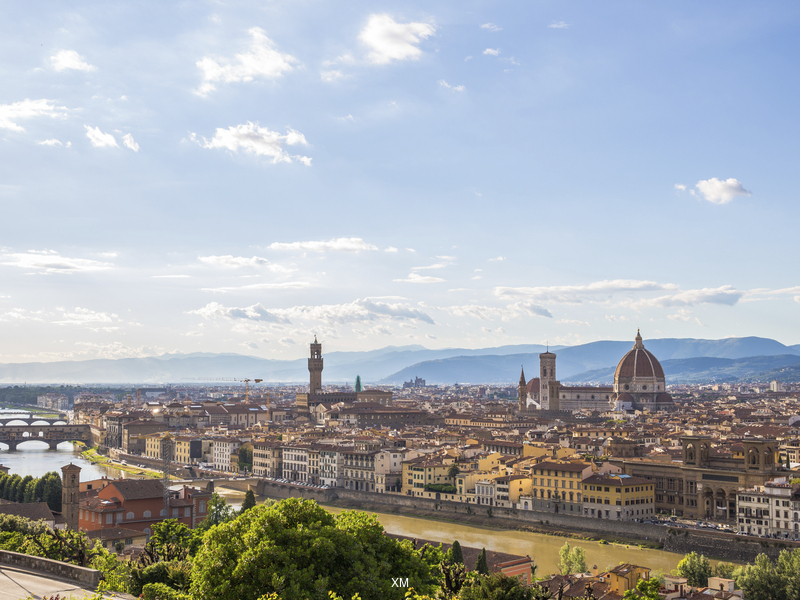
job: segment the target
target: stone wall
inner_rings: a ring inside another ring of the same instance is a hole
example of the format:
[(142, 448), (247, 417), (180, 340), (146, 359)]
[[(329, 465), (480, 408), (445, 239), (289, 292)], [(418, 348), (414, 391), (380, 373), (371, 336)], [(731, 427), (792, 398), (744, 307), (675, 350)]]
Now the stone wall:
[[(252, 487), (256, 495), (277, 499), (284, 499), (292, 497), (314, 500), (321, 503), (330, 502), (336, 499), (339, 492), (344, 490), (339, 488), (326, 490), (318, 488), (314, 488), (288, 484), (278, 482), (259, 479)], [(227, 483), (224, 487), (229, 487)]]
[(664, 550), (684, 554), (693, 551), (711, 558), (737, 562), (753, 562), (758, 555), (764, 553), (773, 559), (777, 558), (781, 550), (797, 548), (799, 544), (772, 539), (755, 539), (737, 535), (720, 533), (716, 532), (668, 528), (668, 534), (664, 541)]
[(100, 583), (100, 571), (53, 560), (4, 550), (0, 550), (0, 564), (37, 572), (76, 582), (85, 588), (95, 589)]

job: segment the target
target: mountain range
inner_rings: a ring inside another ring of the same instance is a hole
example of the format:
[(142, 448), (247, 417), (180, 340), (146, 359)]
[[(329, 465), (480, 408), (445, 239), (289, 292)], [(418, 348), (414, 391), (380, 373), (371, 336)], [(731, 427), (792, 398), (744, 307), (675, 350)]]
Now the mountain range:
[[(302, 383), (308, 381), (307, 360), (303, 358), (291, 360), (278, 360), (228, 353), (194, 353), (190, 354), (167, 354), (156, 357), (0, 364), (0, 384), (34, 383), (84, 384), (91, 383), (125, 383), (148, 384), (198, 382), (209, 377), (262, 379), (274, 383)], [(532, 344), (476, 349), (456, 348), (433, 350), (418, 345), (392, 346), (370, 351), (324, 353), (323, 381), (329, 383), (353, 383), (358, 374), (364, 382), (394, 384), (419, 376), (431, 384), (474, 383), (497, 383), (514, 384), (519, 380), (520, 366), (525, 366), (529, 378), (538, 374), (538, 354), (546, 350), (545, 346)], [(747, 337), (718, 340), (681, 339), (674, 338), (645, 340), (645, 346), (661, 361), (669, 382), (734, 381), (759, 379), (759, 375), (771, 374), (768, 378), (785, 380), (800, 373), (800, 345), (788, 346), (768, 338)], [(564, 382), (609, 382), (618, 361), (632, 346), (632, 341), (600, 341), (570, 347), (556, 346), (549, 348), (557, 354), (557, 377)]]

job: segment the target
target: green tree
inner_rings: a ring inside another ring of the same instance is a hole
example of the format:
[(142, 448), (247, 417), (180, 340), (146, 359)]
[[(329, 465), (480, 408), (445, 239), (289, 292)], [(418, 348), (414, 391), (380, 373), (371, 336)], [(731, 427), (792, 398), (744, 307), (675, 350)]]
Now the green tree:
[(11, 478), (6, 487), (4, 491), (4, 499), (11, 501), (16, 501), (16, 497), (18, 490), (18, 488), (22, 478), (18, 474), (14, 474)]
[(761, 554), (756, 557), (755, 563), (737, 570), (736, 586), (744, 592), (744, 597), (748, 600), (788, 600), (781, 575), (773, 562), (765, 554)]
[(199, 545), (195, 532), (184, 524), (174, 519), (167, 519), (152, 525), (152, 533), (146, 546), (144, 556), (150, 556), (143, 563), (147, 564), (163, 561), (183, 560), (195, 553)]
[(465, 585), (458, 596), (459, 600), (532, 600), (534, 591), (515, 577), (510, 577), (501, 573), (496, 573), (475, 579), (469, 584)]
[(660, 600), (661, 596), (659, 593), (660, 583), (658, 579), (641, 579), (637, 582), (636, 591), (632, 590), (626, 591), (623, 597), (623, 600)]
[(586, 561), (585, 550), (580, 547), (571, 548), (567, 541), (559, 551), (559, 562), (558, 567), (561, 574), (566, 575), (576, 573), (582, 573), (586, 571)]
[(13, 500), (19, 503), (26, 502), (25, 497), (28, 484), (33, 481), (33, 477), (31, 475), (27, 475), (21, 480), (17, 489), (17, 496)]
[(728, 579), (733, 579), (733, 574), (736, 569), (737, 568), (735, 564), (727, 562), (720, 562), (715, 565), (714, 570), (714, 576)]
[(43, 495), (42, 500), (48, 503), (49, 508), (56, 512), (61, 512), (62, 508), (62, 483), (61, 478), (56, 472), (50, 472), (44, 475), (45, 482), (43, 486)]
[(240, 511), (241, 514), (252, 508), (256, 506), (256, 502), (254, 493), (252, 489), (248, 489), (245, 495)]
[(695, 552), (689, 552), (679, 563), (677, 567), (677, 571), (680, 576), (686, 578), (689, 585), (695, 587), (706, 587), (708, 583), (708, 579), (712, 572), (710, 561), (703, 555), (699, 555)]
[(452, 562), (458, 564), (464, 562), (462, 549), (457, 539), (453, 543), (451, 550), (451, 554)]
[(239, 453), (239, 459), (238, 464), (240, 470), (245, 470), (252, 471), (253, 455), (253, 449), (249, 447), (243, 447), (245, 446), (239, 448), (238, 455)]
[(485, 548), (483, 548), (481, 553), (478, 558), (476, 562), (475, 569), (476, 572), (483, 575), (489, 575), (489, 570), (486, 552)]
[(235, 510), (227, 504), (225, 498), (214, 492), (208, 502), (206, 519), (200, 523), (196, 529), (203, 531), (207, 530), (214, 526), (230, 521), (235, 517)]
[(447, 472), (447, 476), (454, 481), (456, 477), (461, 473), (460, 469), (456, 463), (454, 462), (449, 467)]
[(406, 590), (392, 586), (392, 577), (408, 577), (410, 586), (424, 594), (433, 590), (435, 581), (430, 569), (415, 551), (411, 543), (387, 537), (376, 517), (354, 511), (346, 511), (334, 516), (312, 501), (291, 498), (271, 505), (258, 505), (232, 520), (211, 529), (205, 534), (204, 542), (194, 561), (190, 594), (195, 600), (255, 600), (265, 594), (276, 593), (283, 600), (327, 600), (330, 591), (349, 599), (357, 592), (363, 600), (398, 599), (403, 597)]
[(24, 493), (23, 502), (27, 503), (36, 502), (35, 493), (37, 482), (37, 480), (33, 479), (26, 485)]

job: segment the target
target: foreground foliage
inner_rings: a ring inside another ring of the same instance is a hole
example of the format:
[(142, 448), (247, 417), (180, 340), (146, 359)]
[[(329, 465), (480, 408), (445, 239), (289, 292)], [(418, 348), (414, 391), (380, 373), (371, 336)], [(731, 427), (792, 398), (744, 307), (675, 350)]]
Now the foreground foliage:
[(349, 510), (334, 517), (314, 502), (291, 498), (270, 506), (260, 505), (245, 512), (236, 519), (209, 529), (194, 562), (190, 595), (198, 600), (255, 600), (265, 594), (276, 593), (284, 600), (327, 599), (329, 590), (348, 598), (357, 593), (362, 600), (379, 600), (385, 598), (402, 598), (404, 590), (392, 586), (392, 578), (407, 577), (411, 586), (425, 594), (434, 590), (434, 582), (429, 567), (415, 551), (409, 542), (401, 542), (385, 536), (383, 529), (375, 517)]

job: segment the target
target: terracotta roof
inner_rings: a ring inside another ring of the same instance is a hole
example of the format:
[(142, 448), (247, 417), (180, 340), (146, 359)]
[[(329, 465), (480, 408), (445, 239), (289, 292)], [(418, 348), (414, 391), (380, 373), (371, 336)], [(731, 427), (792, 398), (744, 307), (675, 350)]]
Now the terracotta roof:
[(112, 482), (105, 489), (113, 486), (117, 490), (124, 500), (133, 500), (155, 498), (162, 498), (164, 492), (163, 483), (159, 480), (118, 480)]
[(0, 507), (0, 514), (12, 515), (29, 519), (33, 521), (43, 520), (54, 521), (54, 516), (46, 502), (37, 502), (35, 503), (3, 503)]

